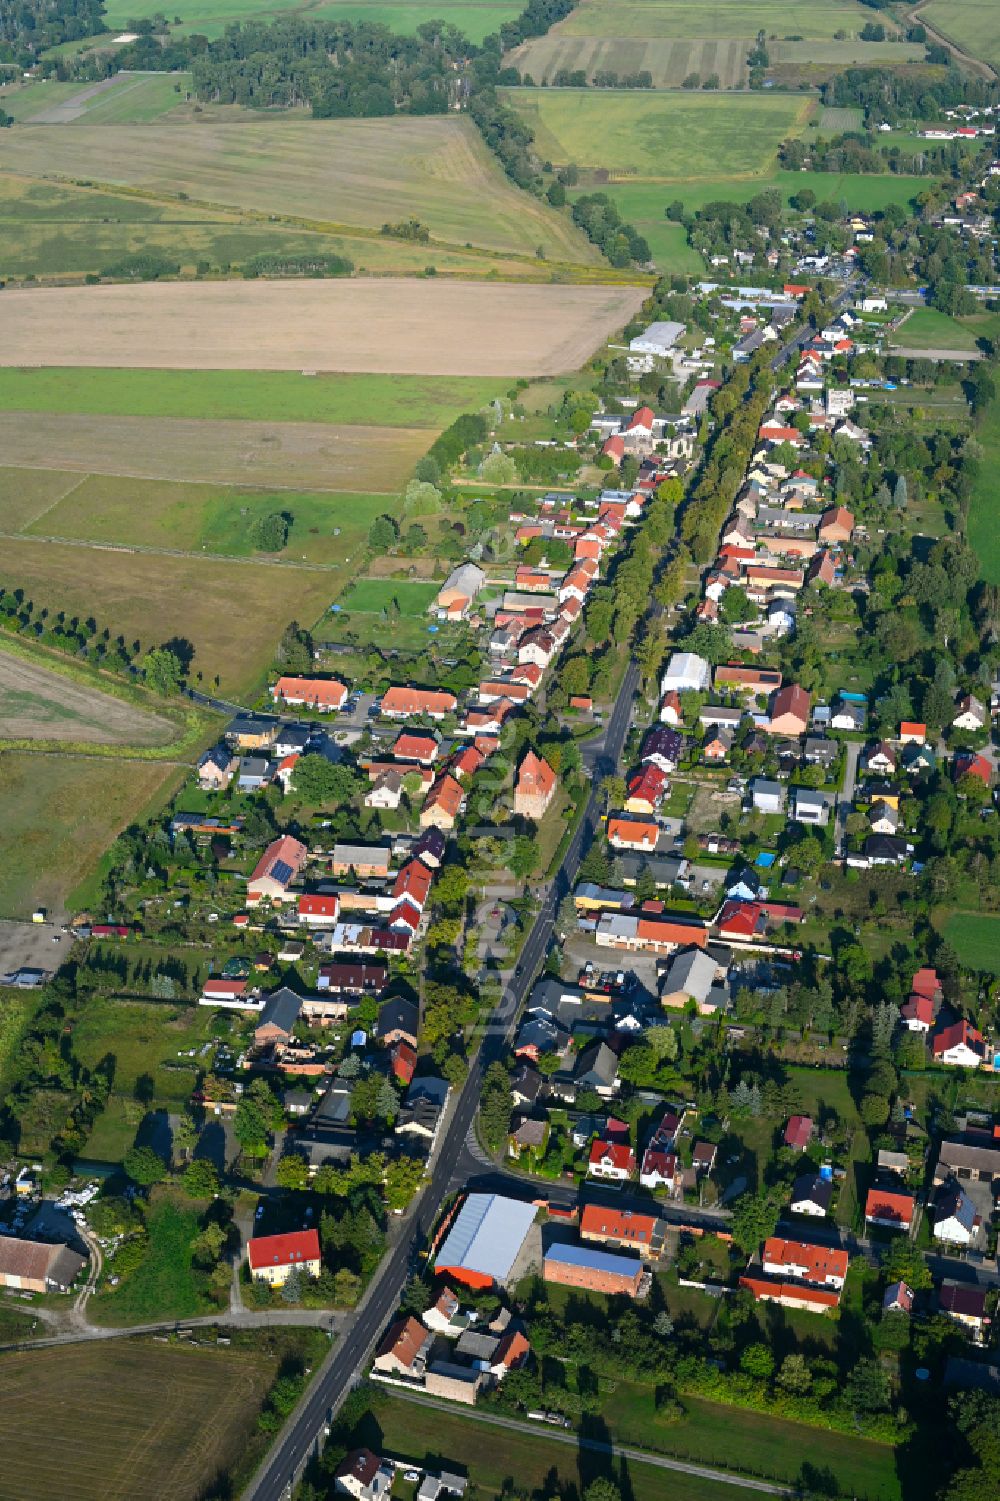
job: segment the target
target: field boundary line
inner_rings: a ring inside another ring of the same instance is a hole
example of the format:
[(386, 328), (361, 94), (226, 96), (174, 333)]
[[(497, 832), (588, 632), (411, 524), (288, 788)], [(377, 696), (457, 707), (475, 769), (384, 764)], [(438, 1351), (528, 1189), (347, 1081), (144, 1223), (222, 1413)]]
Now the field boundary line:
[[(28, 526), (33, 526), (46, 515), (53, 510), (82, 486), (91, 475), (83, 475), (62, 494), (53, 501), (27, 523)], [(13, 466), (18, 468), (22, 467), (36, 470), (40, 472), (54, 472), (35, 465), (27, 465), (23, 466)], [(80, 472), (73, 470), (57, 470), (56, 472), (70, 476)]]
[(206, 551), (197, 552), (144, 545), (123, 544), (43, 534), (0, 532), (0, 539), (18, 542), (38, 542), (57, 545), (64, 545), (132, 555), (164, 556), (214, 562), (220, 561), (321, 573), (335, 573), (336, 566), (281, 559), (267, 556), (253, 557)]

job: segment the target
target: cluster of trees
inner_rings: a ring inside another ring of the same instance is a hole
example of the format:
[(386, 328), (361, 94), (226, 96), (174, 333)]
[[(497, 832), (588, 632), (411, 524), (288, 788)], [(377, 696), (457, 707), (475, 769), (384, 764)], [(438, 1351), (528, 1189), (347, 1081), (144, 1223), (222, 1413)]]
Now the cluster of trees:
[(540, 195), (543, 187), (543, 181), (537, 161), (532, 152), (534, 138), (532, 130), (520, 114), (502, 102), (493, 89), (484, 89), (471, 99), (469, 113), (491, 151), (495, 154), (507, 176), (521, 189)]
[(773, 377), (766, 362), (736, 367), (729, 381), (714, 395), (711, 412), (719, 425), (707, 450), (705, 463), (681, 518), (680, 536), (695, 562), (706, 565), (714, 557), (719, 533), (739, 490), (755, 445), (758, 428), (768, 408), (773, 387)]
[(846, 69), (831, 76), (821, 88), (824, 105), (844, 107), (859, 106), (865, 111), (867, 122), (877, 125), (883, 121), (893, 124), (905, 119), (932, 120), (938, 118), (942, 111), (963, 104), (981, 106), (997, 103), (1000, 96), (997, 86), (950, 65), (940, 76), (932, 76), (925, 70), (895, 70), (889, 67), (858, 67)]
[(128, 254), (102, 268), (99, 276), (119, 281), (149, 281), (177, 275), (180, 271), (180, 264), (161, 254), (149, 251)]
[(287, 277), (318, 279), (328, 277), (351, 275), (355, 264), (347, 257), (316, 252), (296, 254), (291, 253), (267, 252), (255, 256), (243, 264), (241, 271), (245, 279)]
[(959, 175), (967, 163), (965, 148), (959, 142), (927, 143), (918, 148), (905, 149), (896, 144), (882, 144), (878, 137), (865, 132), (852, 131), (809, 144), (793, 137), (782, 143), (779, 152), (780, 163), (789, 170), (798, 170), (808, 165), (811, 170), (834, 173), (921, 175), (938, 177)]
[(651, 252), (647, 241), (634, 227), (622, 220), (617, 208), (607, 194), (595, 193), (582, 196), (575, 201), (572, 208), (572, 218), (592, 242), (597, 245), (613, 266), (625, 267), (632, 263), (643, 265), (651, 260)]
[[(552, 87), (585, 88), (591, 85), (596, 88), (635, 89), (653, 89), (652, 75), (647, 69), (622, 74), (610, 69), (597, 69), (590, 78), (584, 69), (559, 68), (551, 80), (543, 80), (543, 86), (550, 81)], [(522, 86), (530, 87), (536, 82), (530, 74), (523, 74), (520, 80)]]
[(455, 68), (467, 52), (468, 43), (453, 27), (432, 22), (419, 27), (416, 36), (396, 36), (384, 26), (346, 21), (310, 21), (287, 16), (268, 24), (254, 20), (228, 27), (222, 37), (205, 45), (203, 37), (192, 40), (189, 59), (195, 92), (200, 99), (259, 108), (285, 108), (308, 103), (316, 118), (385, 116), (400, 112), (415, 114), (445, 113), (457, 86)]
[(60, 610), (54, 613), (46, 606), (37, 607), (22, 588), (4, 588), (0, 589), (0, 628), (38, 641), (43, 645), (88, 660), (93, 666), (124, 674), (134, 667), (141, 655), (141, 644), (137, 641), (128, 644), (122, 635), (113, 638), (109, 627), (100, 628), (93, 617), (82, 618)]
[(106, 32), (103, 0), (18, 0), (0, 5), (0, 62), (13, 62), (22, 68), (32, 67), (41, 52), (64, 43)]
[(268, 553), (276, 553), (282, 551), (287, 543), (292, 519), (286, 511), (261, 514), (253, 518), (248, 527), (248, 536), (251, 546), (257, 551)]

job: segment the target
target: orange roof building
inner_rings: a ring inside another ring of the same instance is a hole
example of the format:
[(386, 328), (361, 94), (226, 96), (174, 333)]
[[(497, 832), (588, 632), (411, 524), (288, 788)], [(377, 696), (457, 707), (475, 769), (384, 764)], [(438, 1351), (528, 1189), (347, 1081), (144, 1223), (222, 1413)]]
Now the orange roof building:
[(342, 708), (348, 697), (348, 690), (345, 684), (337, 680), (287, 676), (281, 676), (271, 689), (271, 696), (277, 702), (292, 706), (302, 706), (321, 712), (332, 712)]
[(538, 821), (542, 818), (552, 801), (557, 787), (556, 773), (545, 759), (537, 755), (533, 750), (529, 750), (520, 765), (514, 791), (514, 810), (516, 815)]
[(391, 686), (383, 696), (381, 712), (386, 717), (402, 718), (423, 715), (439, 720), (457, 709), (457, 700), (454, 694), (443, 690), (433, 690), (402, 686)]
[(444, 831), (453, 828), (461, 808), (464, 792), (460, 783), (449, 774), (445, 774), (436, 782), (427, 796), (420, 813), (420, 827), (436, 826)]

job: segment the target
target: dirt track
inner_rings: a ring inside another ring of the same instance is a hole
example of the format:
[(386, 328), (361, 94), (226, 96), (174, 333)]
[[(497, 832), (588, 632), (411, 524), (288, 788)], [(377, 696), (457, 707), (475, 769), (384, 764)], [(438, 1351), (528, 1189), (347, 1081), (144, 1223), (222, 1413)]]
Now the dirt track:
[(150, 747), (167, 743), (177, 734), (169, 720), (136, 708), (112, 696), (85, 687), (51, 671), (8, 654), (0, 647), (0, 734), (5, 739), (144, 746)]
[(184, 369), (306, 369), (394, 374), (536, 376), (575, 370), (638, 309), (646, 293), (639, 287), (520, 286), (385, 279), (348, 281), (179, 283), (15, 290), (2, 293), (4, 337), (0, 350), (1, 364)]

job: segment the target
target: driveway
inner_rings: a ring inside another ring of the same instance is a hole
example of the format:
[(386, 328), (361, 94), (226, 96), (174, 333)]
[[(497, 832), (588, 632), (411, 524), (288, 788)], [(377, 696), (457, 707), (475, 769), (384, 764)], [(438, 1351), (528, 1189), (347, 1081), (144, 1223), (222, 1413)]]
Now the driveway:
[(846, 852), (847, 834), (847, 818), (852, 808), (857, 779), (857, 771), (862, 743), (851, 741), (847, 743), (844, 784), (842, 790), (838, 793), (836, 805), (836, 849), (839, 856)]

